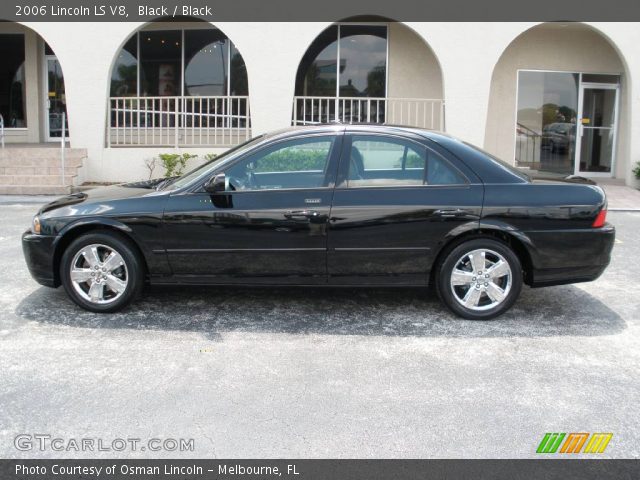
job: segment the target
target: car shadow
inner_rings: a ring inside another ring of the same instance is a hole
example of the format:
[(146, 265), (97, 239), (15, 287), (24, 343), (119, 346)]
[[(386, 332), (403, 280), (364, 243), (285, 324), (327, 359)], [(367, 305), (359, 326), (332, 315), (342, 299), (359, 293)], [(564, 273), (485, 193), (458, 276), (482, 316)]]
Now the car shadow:
[(626, 328), (626, 322), (615, 312), (589, 293), (575, 286), (561, 286), (541, 289), (524, 288), (519, 299), (509, 312), (492, 321), (476, 322), (457, 318), (442, 305), (432, 291), (416, 288), (351, 288), (347, 289), (321, 288), (168, 287), (148, 287), (136, 302), (123, 311), (112, 314), (96, 314), (82, 310), (69, 300), (63, 289), (39, 288), (20, 302), (15, 313), (26, 320), (83, 328), (162, 330), (200, 332), (213, 340), (220, 340), (223, 333), (237, 332), (336, 335), (387, 336), (506, 337), (595, 336), (616, 334)]

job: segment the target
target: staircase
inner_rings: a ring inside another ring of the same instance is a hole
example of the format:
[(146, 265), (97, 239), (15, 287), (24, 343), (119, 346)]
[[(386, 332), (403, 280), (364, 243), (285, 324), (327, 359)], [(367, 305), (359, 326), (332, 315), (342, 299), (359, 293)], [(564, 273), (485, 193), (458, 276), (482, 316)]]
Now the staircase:
[(52, 146), (12, 146), (8, 144), (0, 150), (0, 194), (4, 195), (8, 194), (25, 195), (68, 194), (75, 183), (78, 175), (78, 171), (87, 155), (86, 149), (70, 148), (65, 148), (65, 172), (64, 183), (62, 177), (61, 150)]

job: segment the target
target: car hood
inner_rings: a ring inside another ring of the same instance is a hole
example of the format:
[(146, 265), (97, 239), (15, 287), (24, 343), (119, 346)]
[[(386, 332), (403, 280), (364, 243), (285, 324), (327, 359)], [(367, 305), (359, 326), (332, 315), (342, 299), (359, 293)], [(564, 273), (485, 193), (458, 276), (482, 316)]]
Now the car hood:
[(67, 207), (72, 207), (81, 204), (109, 204), (113, 202), (125, 201), (129, 199), (164, 196), (168, 195), (169, 191), (156, 191), (155, 188), (149, 188), (146, 181), (132, 184), (122, 184), (92, 189), (82, 192), (75, 193), (61, 197), (43, 206), (38, 213), (42, 214)]

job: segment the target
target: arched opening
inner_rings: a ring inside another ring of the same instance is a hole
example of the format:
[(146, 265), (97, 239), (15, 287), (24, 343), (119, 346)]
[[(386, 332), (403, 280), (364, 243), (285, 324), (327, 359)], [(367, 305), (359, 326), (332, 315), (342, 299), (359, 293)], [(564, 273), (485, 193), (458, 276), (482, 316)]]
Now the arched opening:
[(300, 62), (296, 77), (292, 124), (299, 125), (334, 122), (351, 123), (381, 123), (409, 125), (440, 130), (444, 129), (444, 112), (442, 75), (439, 63), (434, 53), (421, 37), (403, 24), (383, 19), (368, 21), (361, 19), (351, 19), (331, 25), (319, 34), (309, 47)]
[(124, 44), (116, 56), (111, 72), (110, 86), (109, 130), (106, 138), (109, 146), (231, 146), (250, 138), (250, 119), (247, 72), (244, 60), (235, 45), (221, 30), (206, 22), (193, 19), (181, 19), (177, 21), (160, 21), (149, 24), (133, 34)]
[(0, 22), (0, 57), (4, 60), (0, 66), (0, 135), (3, 144), (22, 143), (42, 143), (58, 141), (69, 136), (68, 125), (66, 117), (66, 99), (64, 81), (61, 65), (51, 47), (36, 32), (25, 26), (11, 22)]
[(624, 130), (617, 128), (626, 115), (627, 80), (624, 63), (612, 45), (603, 35), (586, 25), (577, 23), (545, 23), (532, 28), (518, 36), (505, 50), (494, 68), (489, 103), (485, 147), (496, 155), (536, 174), (559, 176), (575, 175), (595, 177), (612, 177), (623, 170), (621, 150), (625, 148)]

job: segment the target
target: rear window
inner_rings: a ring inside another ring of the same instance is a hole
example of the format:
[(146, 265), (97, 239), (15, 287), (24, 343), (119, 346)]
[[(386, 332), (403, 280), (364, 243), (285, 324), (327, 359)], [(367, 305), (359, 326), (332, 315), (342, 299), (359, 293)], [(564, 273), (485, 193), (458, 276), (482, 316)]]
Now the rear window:
[(476, 146), (466, 142), (462, 141), (463, 144), (472, 149), (484, 155), (493, 161), (506, 170), (514, 174), (522, 179), (526, 181), (531, 181), (531, 177), (527, 174), (514, 166), (500, 159), (488, 152)]

